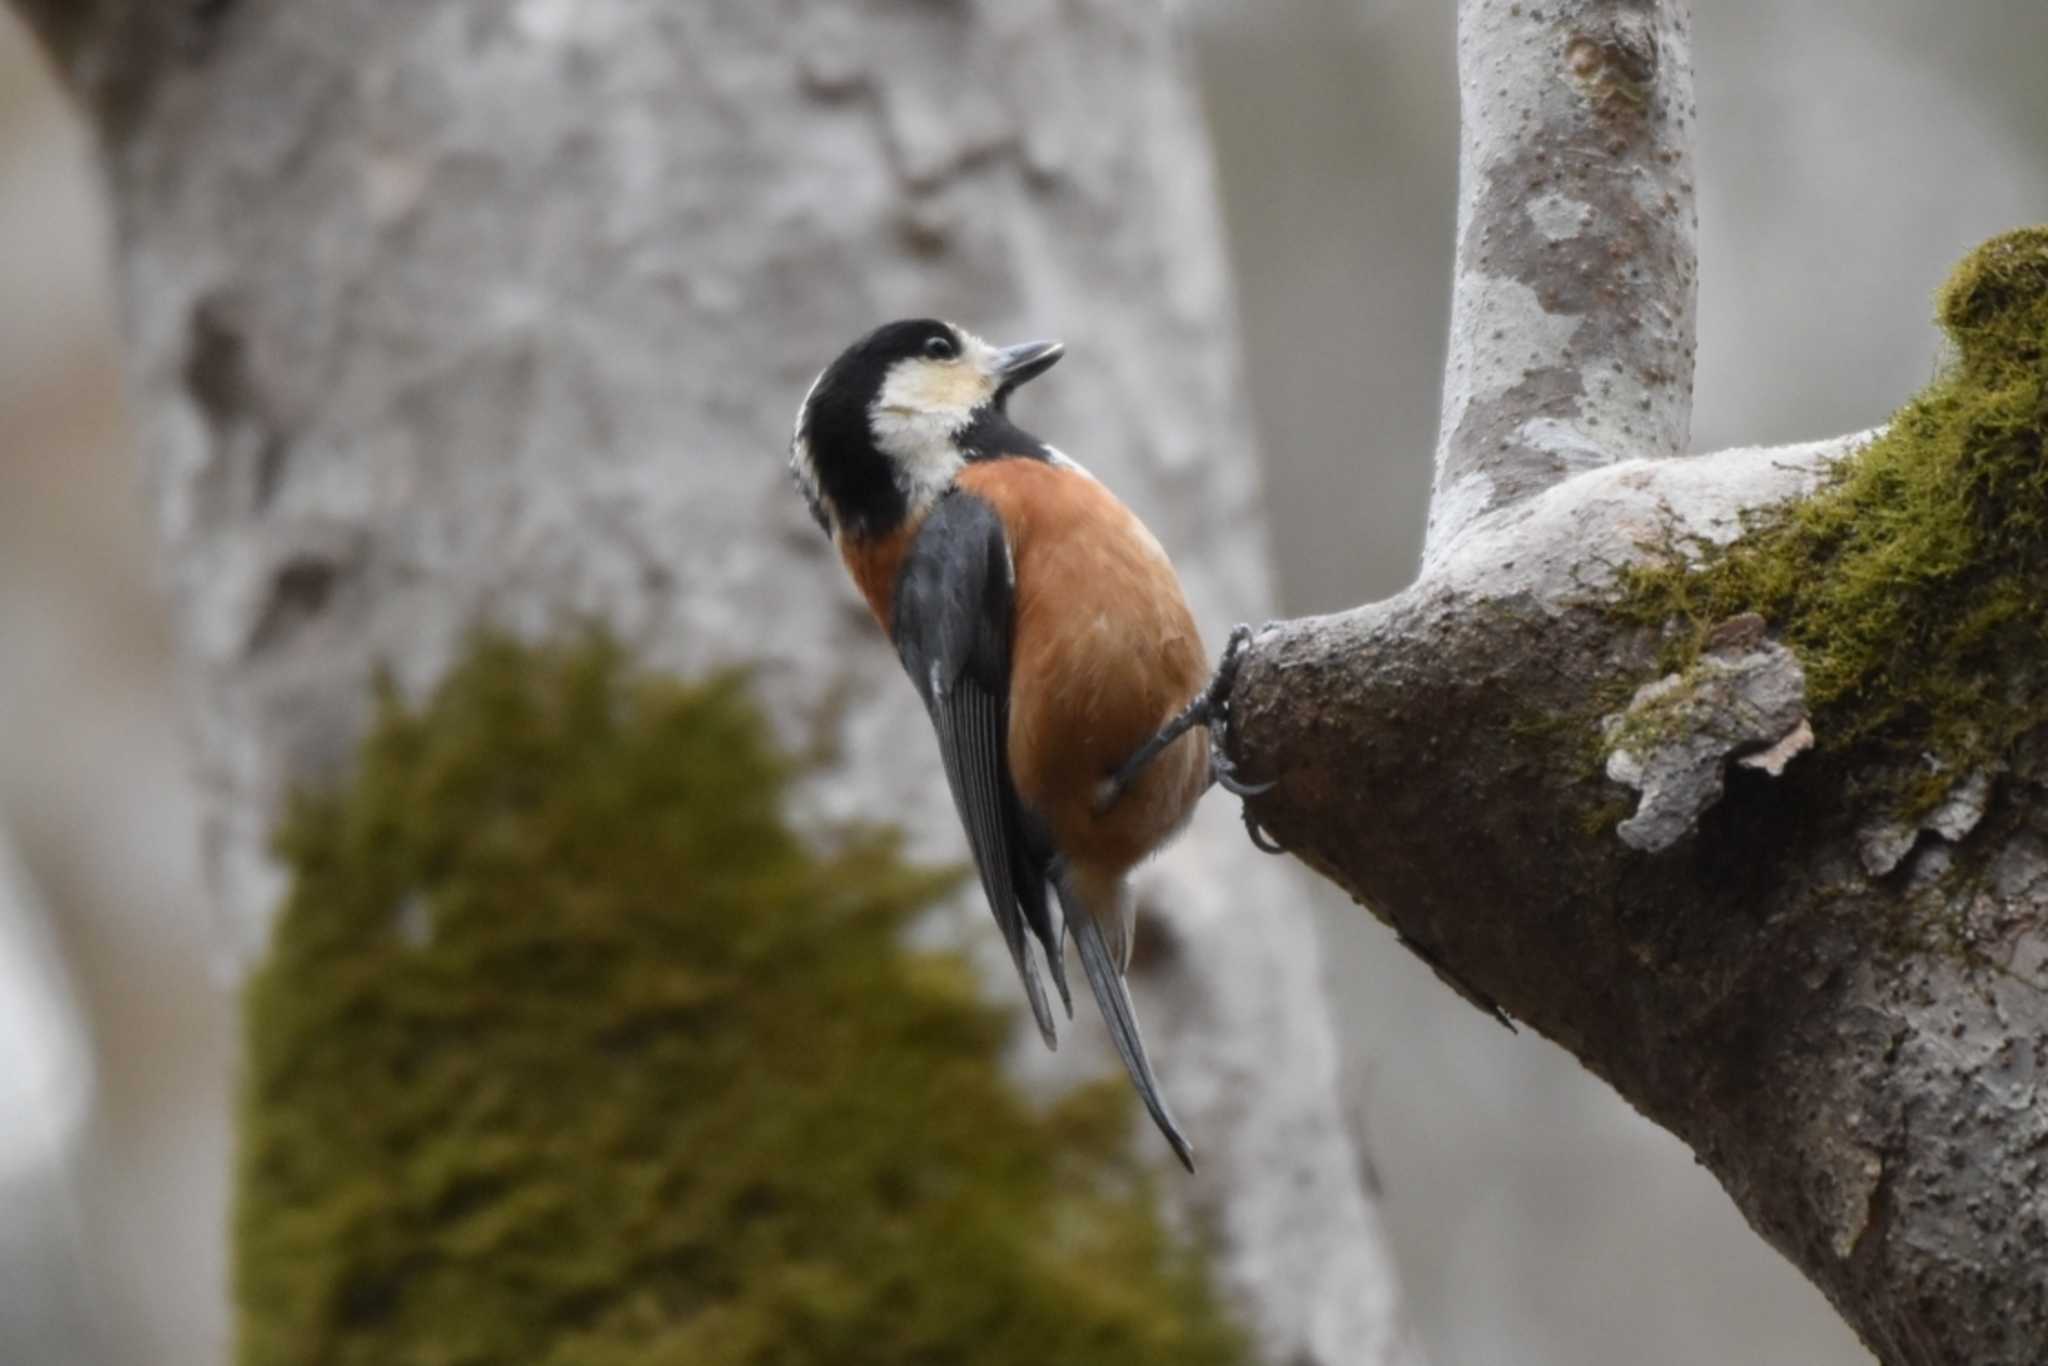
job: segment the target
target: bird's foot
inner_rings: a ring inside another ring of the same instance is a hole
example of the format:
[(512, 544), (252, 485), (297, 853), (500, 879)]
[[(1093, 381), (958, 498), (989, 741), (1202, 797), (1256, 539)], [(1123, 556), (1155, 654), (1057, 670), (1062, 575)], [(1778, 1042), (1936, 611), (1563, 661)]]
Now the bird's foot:
[[(1197, 724), (1207, 727), (1210, 744), (1210, 781), (1241, 798), (1250, 798), (1272, 790), (1274, 782), (1252, 783), (1240, 778), (1226, 748), (1231, 693), (1253, 636), (1250, 626), (1241, 624), (1233, 628), (1215, 673), (1202, 691), (1172, 720), (1136, 751), (1106, 783), (1095, 805), (1099, 815), (1117, 802), (1150, 762)], [(1246, 806), (1244, 819), (1253, 844), (1266, 853), (1282, 853), (1281, 847), (1267, 836)]]
[(1227, 751), (1228, 730), (1230, 722), (1229, 700), (1236, 676), (1251, 640), (1250, 628), (1242, 624), (1233, 629), (1215, 677), (1205, 695), (1213, 695), (1218, 703), (1208, 722), (1211, 782), (1243, 800), (1241, 812), (1248, 836), (1254, 847), (1268, 854), (1283, 854), (1285, 849), (1269, 836), (1253, 814), (1248, 799), (1268, 792), (1276, 785), (1274, 781), (1253, 783), (1242, 780)]
[[(1211, 747), (1211, 782), (1241, 799), (1248, 799), (1272, 790), (1276, 782), (1246, 783), (1236, 777), (1235, 767), (1225, 751), (1224, 731), (1227, 727), (1227, 716), (1212, 722), (1210, 727)], [(1285, 849), (1269, 836), (1253, 814), (1248, 800), (1244, 800), (1240, 810), (1251, 843), (1260, 851), (1270, 854), (1283, 854)]]

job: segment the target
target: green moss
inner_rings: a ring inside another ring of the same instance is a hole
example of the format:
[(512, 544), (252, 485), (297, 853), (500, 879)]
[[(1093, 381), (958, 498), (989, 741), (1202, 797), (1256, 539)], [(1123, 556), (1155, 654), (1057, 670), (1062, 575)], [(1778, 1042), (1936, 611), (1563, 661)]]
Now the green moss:
[(1870, 767), (1927, 774), (1906, 797), (1911, 807), (1932, 805), (1957, 775), (2001, 753), (2020, 733), (2048, 721), (2048, 699), (2038, 677), (2048, 649), (2048, 463), (2042, 433), (2048, 418), (2048, 227), (2000, 236), (1965, 259), (1939, 295), (1939, 316), (1956, 350), (1941, 376), (1895, 417), (1884, 435), (1843, 465), (1815, 496), (1758, 517), (1737, 542), (1688, 564), (1681, 558), (1626, 574), (1621, 612), (1634, 621), (1678, 625), (1662, 666), (1682, 670), (1697, 658), (1713, 625), (1744, 612), (1758, 612), (1802, 660), (1821, 751), (1878, 761)]
[(788, 832), (779, 813), (788, 770), (734, 681), (688, 686), (633, 677), (605, 645), (549, 652), (484, 640), (426, 708), (410, 714), (388, 698), (347, 790), (297, 804), (279, 842), (297, 876), (266, 966), (250, 987), (236, 1244), (241, 1363), (300, 1366), (906, 1363), (1228, 1363), (1245, 1354), (1192, 1253), (1163, 1232), (1146, 1178), (1127, 1156), (1129, 1103), (1119, 1086), (1088, 1088), (1044, 1114), (1025, 1105), (998, 1070), (1011, 1021), (978, 1001), (960, 960), (904, 950), (899, 931), (954, 880), (905, 866), (880, 836), (822, 855)]

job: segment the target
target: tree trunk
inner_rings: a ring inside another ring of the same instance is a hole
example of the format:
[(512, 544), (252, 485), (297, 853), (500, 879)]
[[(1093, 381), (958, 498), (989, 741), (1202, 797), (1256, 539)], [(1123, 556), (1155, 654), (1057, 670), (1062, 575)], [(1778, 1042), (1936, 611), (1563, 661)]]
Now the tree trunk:
[[(960, 840), (920, 709), (785, 480), (788, 427), (809, 378), (848, 339), (885, 317), (936, 312), (996, 337), (1065, 333), (1073, 354), (1026, 417), (1123, 493), (1174, 550), (1213, 642), (1268, 593), (1258, 491), (1201, 126), (1162, 10), (1109, 4), (831, 7), (312, 0), (179, 6), (23, 3), (97, 124), (111, 180), (133, 396), (168, 562), (206, 796), (207, 856), (228, 944), (254, 954), (283, 887), (265, 844), (286, 792), (337, 777), (363, 731), (378, 668), (415, 696), (440, 677), (470, 626), (486, 619), (540, 637), (598, 618), (653, 665), (688, 672), (744, 661), (792, 736), (826, 730), (839, 759), (804, 795), (807, 819), (900, 818), (923, 856), (957, 859)], [(1414, 1361), (1341, 1104), (1310, 919), (1289, 871), (1254, 856), (1218, 808), (1141, 880), (1149, 934), (1167, 942), (1137, 983), (1166, 1085), (1202, 1152), (1202, 1176), (1172, 1189), (1214, 1243), (1219, 1272), (1270, 1361)]]
[(1353, 893), (1472, 999), (1537, 1027), (1693, 1146), (1756, 1228), (1815, 1281), (1886, 1363), (2037, 1363), (2048, 1337), (2039, 1151), (2048, 1131), (2037, 1088), (2048, 1029), (2048, 857), (2041, 679), (2043, 378), (2037, 361), (2048, 338), (2048, 232), (2013, 233), (1966, 261), (1942, 299), (1956, 362), (1888, 431), (1787, 448), (1686, 456), (1694, 314), (1690, 14), (1685, 0), (1464, 0), (1459, 9), (1464, 151), (1453, 333), (1424, 575), (1394, 599), (1262, 631), (1236, 690), (1235, 757), (1245, 772), (1280, 782), (1252, 807), (1280, 843)]

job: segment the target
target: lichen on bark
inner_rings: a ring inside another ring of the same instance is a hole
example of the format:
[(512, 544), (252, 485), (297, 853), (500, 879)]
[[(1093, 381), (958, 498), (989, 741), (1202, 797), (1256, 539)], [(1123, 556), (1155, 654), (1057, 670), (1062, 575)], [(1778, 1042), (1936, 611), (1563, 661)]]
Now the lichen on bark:
[(634, 673), (610, 644), (532, 648), (484, 638), (421, 710), (387, 697), (346, 785), (296, 802), (278, 841), (296, 879), (266, 964), (250, 984), (237, 1220), (240, 1362), (268, 1363), (890, 1363), (1235, 1363), (1247, 1349), (1211, 1291), (1201, 1254), (1162, 1226), (1144, 1168), (1130, 1156), (1129, 1102), (1117, 1084), (1084, 1087), (1047, 1109), (1029, 1107), (1001, 1072), (1009, 1016), (980, 1003), (964, 962), (902, 947), (900, 930), (958, 879), (904, 863), (887, 833), (853, 833), (821, 852), (788, 830), (779, 807), (791, 770), (735, 677), (688, 685)]
[(1992, 240), (1964, 259), (1940, 293), (1938, 315), (1954, 349), (1941, 375), (1899, 412), (1881, 435), (1839, 466), (1816, 495), (1755, 513), (1745, 535), (1725, 547), (1683, 547), (1653, 563), (1623, 570), (1617, 614), (1667, 630), (1663, 666), (1681, 671), (1697, 659), (1714, 624), (1754, 612), (1796, 653), (1806, 674), (1818, 750), (1863, 774), (1913, 775), (1896, 799), (1908, 814), (1931, 810), (1960, 781), (1994, 763), (2021, 736), (2048, 721), (2048, 693), (2039, 682), (2048, 657), (2048, 463), (2043, 446), (2048, 400), (2048, 228), (2028, 228)]

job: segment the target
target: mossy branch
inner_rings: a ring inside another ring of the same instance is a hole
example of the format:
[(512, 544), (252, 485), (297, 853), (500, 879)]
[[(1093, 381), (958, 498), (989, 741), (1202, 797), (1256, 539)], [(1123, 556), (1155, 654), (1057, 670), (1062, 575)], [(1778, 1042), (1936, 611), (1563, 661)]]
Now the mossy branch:
[(1886, 1363), (2030, 1364), (2048, 1337), (2048, 1261), (2031, 1208), (2048, 1116), (2032, 1103), (2032, 1080), (2048, 1014), (2048, 529), (2048, 229), (2026, 229), (1990, 242), (1962, 264), (1940, 297), (1953, 359), (1879, 434), (1800, 448), (1618, 464), (1576, 476), (1484, 526), (1400, 597), (1337, 617), (1276, 624), (1260, 636), (1233, 701), (1235, 757), (1247, 771), (1282, 776), (1254, 813), (1283, 843), (1353, 892), (1466, 991), (1549, 1034), (1695, 1148), (1755, 1225), (1823, 1288)]
[(2048, 338), (2048, 228), (2002, 236), (1969, 256), (1943, 288), (1937, 312), (1955, 351), (1942, 376), (1894, 417), (1883, 433), (1830, 473), (1825, 487), (1809, 498), (1756, 512), (1747, 533), (1730, 545), (1625, 569), (1616, 613), (1628, 620), (1669, 630), (1664, 666), (1688, 668), (1716, 622), (1757, 613), (1796, 652), (1804, 669), (1821, 753), (1852, 755), (1859, 771), (1926, 774), (1911, 797), (1916, 813), (1935, 805), (1953, 782), (2003, 756), (2021, 737), (2048, 722), (2048, 689), (2039, 685), (2048, 656), (2048, 463), (2042, 446), (2048, 387), (2042, 349)]

